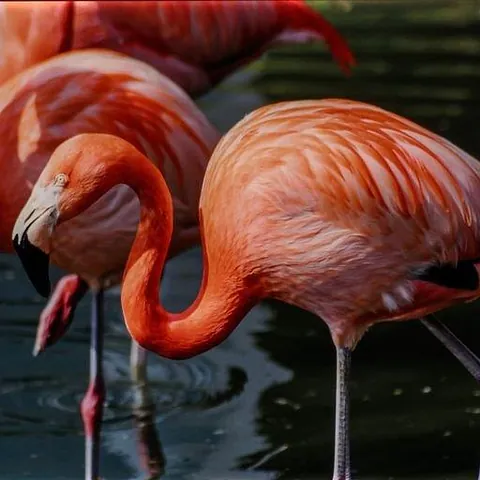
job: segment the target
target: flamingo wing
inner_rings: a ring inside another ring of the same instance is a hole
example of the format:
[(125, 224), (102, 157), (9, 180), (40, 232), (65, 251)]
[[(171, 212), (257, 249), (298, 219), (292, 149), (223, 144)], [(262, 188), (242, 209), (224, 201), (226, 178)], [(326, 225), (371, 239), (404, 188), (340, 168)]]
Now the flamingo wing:
[[(328, 221), (353, 230), (371, 240), (386, 243), (393, 248), (408, 249), (414, 245), (419, 258), (427, 252), (435, 252), (438, 261), (448, 262), (478, 257), (480, 253), (478, 243), (480, 235), (480, 203), (477, 192), (480, 187), (480, 167), (475, 159), (445, 139), (409, 121), (375, 106), (347, 100), (288, 102), (262, 108), (239, 123), (237, 131), (242, 137), (240, 154), (262, 158), (262, 169), (269, 165), (275, 167), (264, 177), (272, 180), (272, 191), (282, 189), (296, 181), (296, 187), (288, 190), (291, 209), (308, 209)], [(221, 154), (227, 156), (237, 145), (234, 131), (227, 148), (220, 146)], [(282, 155), (272, 157), (270, 149), (277, 147)], [(261, 169), (260, 174), (252, 183), (262, 182)], [(241, 128), (244, 122), (249, 125), (247, 129)]]

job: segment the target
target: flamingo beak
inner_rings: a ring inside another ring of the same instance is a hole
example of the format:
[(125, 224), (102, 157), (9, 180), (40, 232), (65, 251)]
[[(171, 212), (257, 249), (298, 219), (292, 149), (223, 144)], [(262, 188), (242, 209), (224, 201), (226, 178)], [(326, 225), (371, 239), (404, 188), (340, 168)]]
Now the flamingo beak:
[(51, 285), (49, 277), (49, 255), (45, 253), (30, 242), (28, 238), (28, 230), (26, 230), (21, 234), (15, 234), (13, 240), (13, 245), (21, 261), (23, 267), (29, 279), (38, 293), (47, 299), (50, 294), (51, 290)]
[(54, 198), (50, 195), (40, 195), (34, 191), (17, 218), (12, 234), (13, 246), (21, 261), (23, 267), (31, 282), (39, 294), (45, 297), (49, 297), (51, 290), (51, 285), (49, 277), (49, 257), (51, 238), (58, 216), (56, 202)]

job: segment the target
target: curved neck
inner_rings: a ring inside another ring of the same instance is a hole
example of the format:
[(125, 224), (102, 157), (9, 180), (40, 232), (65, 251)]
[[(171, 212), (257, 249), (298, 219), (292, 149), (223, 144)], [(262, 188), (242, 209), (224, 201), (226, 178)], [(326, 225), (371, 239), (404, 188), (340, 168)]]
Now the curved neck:
[[(173, 231), (173, 213), (172, 200), (167, 186), (160, 172), (148, 162), (150, 168), (142, 169), (141, 175), (129, 176), (128, 184), (137, 192), (141, 206), (141, 215), (136, 237), (128, 260), (124, 275), (121, 298), (126, 325), (132, 337), (143, 347), (164, 357), (179, 359), (188, 358), (208, 350), (221, 342), (230, 334), (251, 308), (255, 301), (244, 287), (242, 279), (229, 274), (221, 277), (210, 275), (205, 245), (202, 245), (203, 259), (203, 274), (201, 286), (196, 299), (183, 313), (168, 313), (159, 302), (158, 287), (163, 271)], [(199, 217), (203, 244), (202, 216), (200, 211)]]

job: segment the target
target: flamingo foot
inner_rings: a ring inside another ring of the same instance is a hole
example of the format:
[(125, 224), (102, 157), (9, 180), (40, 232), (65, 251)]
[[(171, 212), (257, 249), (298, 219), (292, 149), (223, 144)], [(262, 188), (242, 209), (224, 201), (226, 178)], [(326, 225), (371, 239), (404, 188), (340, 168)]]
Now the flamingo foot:
[(350, 465), (349, 425), (349, 388), (348, 384), (351, 360), (351, 349), (343, 347), (337, 347), (337, 363), (336, 396), (335, 439), (335, 452), (333, 480), (351, 480)]
[(37, 329), (36, 338), (32, 355), (36, 356), (41, 353), (48, 347), (54, 344), (65, 334), (69, 327), (73, 318), (76, 307), (88, 290), (88, 284), (76, 275), (67, 275), (58, 282), (53, 293), (46, 306), (42, 311)]

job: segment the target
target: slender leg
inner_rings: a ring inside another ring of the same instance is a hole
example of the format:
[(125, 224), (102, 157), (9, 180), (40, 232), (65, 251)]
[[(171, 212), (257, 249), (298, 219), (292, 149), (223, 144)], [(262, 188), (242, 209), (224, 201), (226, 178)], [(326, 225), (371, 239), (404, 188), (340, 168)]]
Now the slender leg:
[(97, 480), (99, 477), (99, 455), (101, 424), (103, 412), (103, 406), (105, 398), (105, 387), (102, 364), (103, 356), (103, 336), (104, 332), (103, 299), (103, 289), (92, 291), (91, 334), (90, 357), (90, 382), (86, 393), (81, 403), (81, 412), (84, 425), (85, 435), (85, 480)]
[(463, 365), (476, 380), (480, 383), (480, 359), (460, 340), (453, 333), (449, 328), (432, 315), (430, 318), (425, 318), (421, 319), (422, 322), (427, 329), (441, 341), (444, 345)]
[(337, 347), (337, 364), (336, 387), (336, 406), (335, 429), (335, 452), (333, 480), (351, 480), (350, 467), (349, 423), (349, 385), (348, 385), (351, 360), (351, 350), (347, 348)]

